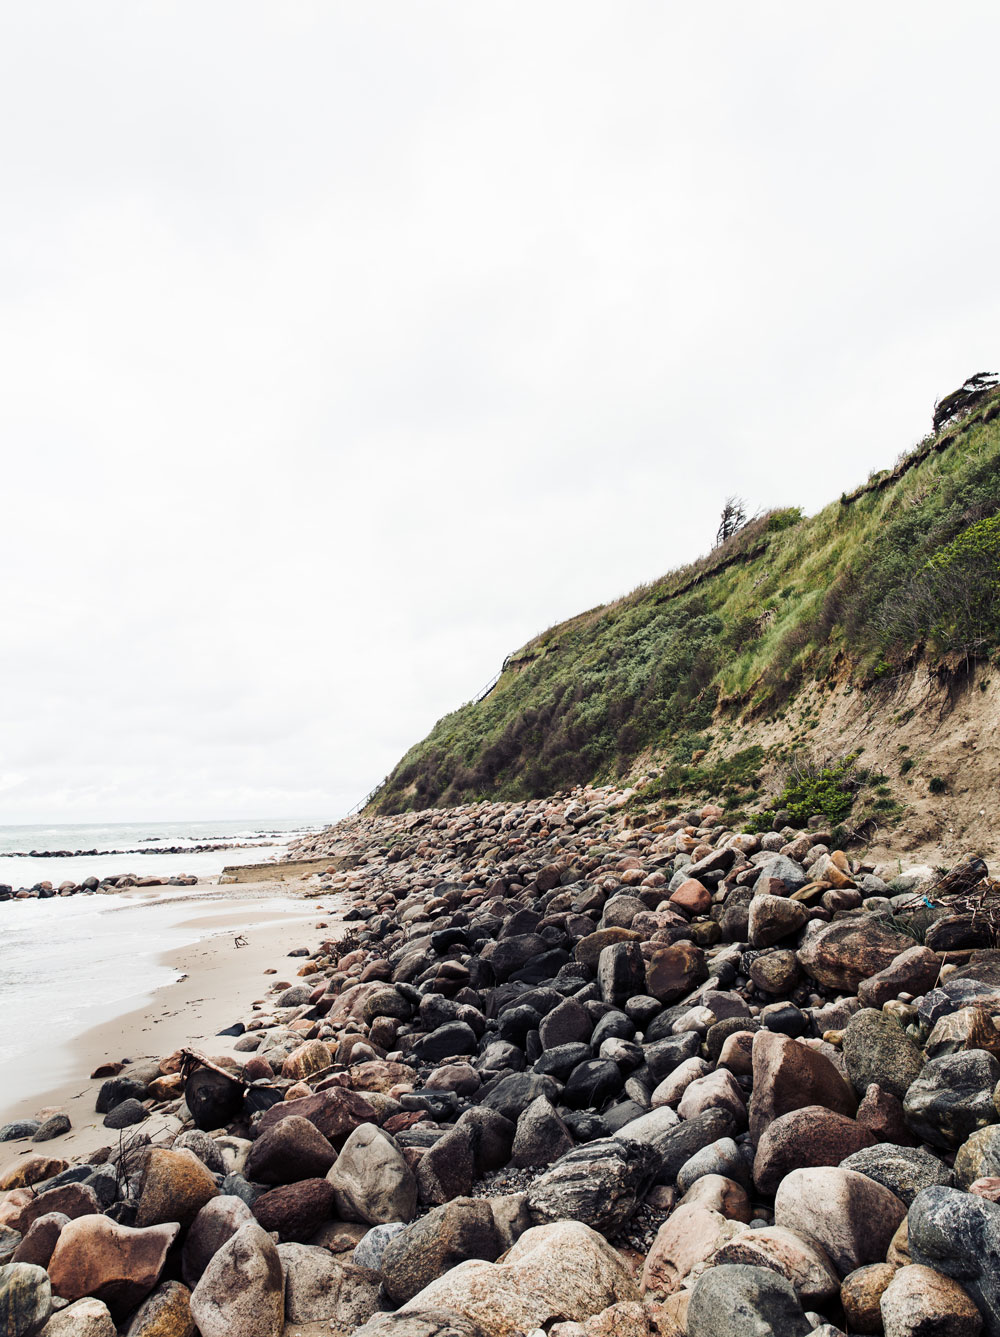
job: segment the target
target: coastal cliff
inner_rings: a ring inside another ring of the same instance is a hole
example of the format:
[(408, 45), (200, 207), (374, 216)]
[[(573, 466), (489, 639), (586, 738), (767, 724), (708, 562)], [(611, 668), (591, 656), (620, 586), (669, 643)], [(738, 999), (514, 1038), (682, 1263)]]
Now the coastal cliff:
[(370, 810), (387, 813), (492, 798), (539, 797), (580, 783), (656, 783), (649, 796), (666, 815), (695, 800), (718, 801), (734, 819), (778, 797), (791, 769), (857, 755), (883, 777), (865, 813), (869, 834), (928, 856), (954, 839), (972, 845), (990, 839), (996, 773), (982, 747), (1000, 723), (1000, 678), (994, 660), (1000, 641), (1000, 392), (990, 389), (956, 420), (937, 414), (938, 430), (811, 518), (794, 508), (767, 512), (745, 524), (697, 562), (546, 631), (509, 656), (490, 691), (440, 720), (425, 739), (411, 747), (370, 800)]

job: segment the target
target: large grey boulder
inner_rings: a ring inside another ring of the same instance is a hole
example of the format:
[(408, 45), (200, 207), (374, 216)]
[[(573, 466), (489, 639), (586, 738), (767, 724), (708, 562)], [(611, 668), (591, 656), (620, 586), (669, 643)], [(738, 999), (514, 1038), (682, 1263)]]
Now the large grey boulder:
[(959, 1282), (975, 1301), (983, 1317), (987, 1337), (1000, 1337), (1000, 1267), (996, 1264), (1000, 1254), (1000, 1206), (979, 1196), (944, 1187), (929, 1187), (919, 1192), (910, 1207), (907, 1218), (909, 1250), (914, 1263), (925, 1265)]
[(881, 1143), (855, 1152), (840, 1162), (841, 1168), (855, 1171), (864, 1175), (887, 1188), (908, 1207), (921, 1189), (936, 1185), (951, 1187), (955, 1176), (944, 1162), (922, 1149), (898, 1146), (888, 1143)]
[(533, 1223), (540, 1225), (570, 1220), (580, 1222), (608, 1236), (617, 1234), (634, 1213), (652, 1185), (660, 1168), (661, 1158), (653, 1147), (625, 1139), (608, 1138), (581, 1145), (565, 1155), (528, 1189), (527, 1208)]
[(946, 1149), (957, 1149), (972, 1133), (1000, 1119), (1000, 1114), (992, 1101), (993, 1093), (1000, 1078), (1000, 1062), (985, 1050), (971, 1050), (929, 1061), (906, 1092), (903, 1107), (908, 1126), (923, 1140)]
[(417, 1198), (417, 1181), (395, 1139), (374, 1124), (362, 1124), (349, 1135), (336, 1161), (325, 1176), (334, 1189), (337, 1214), (344, 1220), (358, 1221), (373, 1225), (395, 1221), (410, 1222), (415, 1214)]
[(44, 1268), (28, 1263), (18, 1262), (0, 1266), (0, 1331), (13, 1337), (35, 1337), (52, 1312), (52, 1289), (48, 1275)]
[(386, 1293), (396, 1304), (408, 1301), (439, 1276), (467, 1259), (496, 1260), (504, 1248), (489, 1202), (482, 1199), (459, 1198), (434, 1209), (398, 1233), (381, 1252), (380, 1269)]
[(919, 1077), (924, 1061), (920, 1049), (889, 1014), (872, 1008), (863, 1008), (852, 1016), (843, 1034), (842, 1048), (845, 1062), (853, 1087), (859, 1095), (864, 1095), (869, 1085), (876, 1083), (883, 1089), (902, 1099), (913, 1082)]
[(352, 1331), (372, 1317), (378, 1309), (379, 1274), (354, 1265), (341, 1263), (325, 1248), (293, 1243), (278, 1245), (278, 1252), (285, 1274), (285, 1315), (290, 1323), (327, 1322), (346, 1331)]
[(280, 1337), (284, 1327), (285, 1290), (283, 1269), (277, 1249), (269, 1234), (256, 1222), (249, 1222), (241, 1227), (213, 1256), (191, 1296), (191, 1313), (203, 1337), (233, 1337), (234, 1332), (243, 1337)]
[(705, 1271), (695, 1284), (687, 1311), (686, 1328), (687, 1337), (790, 1337), (807, 1337), (812, 1328), (793, 1287), (787, 1279), (769, 1268), (738, 1264), (720, 1264)]

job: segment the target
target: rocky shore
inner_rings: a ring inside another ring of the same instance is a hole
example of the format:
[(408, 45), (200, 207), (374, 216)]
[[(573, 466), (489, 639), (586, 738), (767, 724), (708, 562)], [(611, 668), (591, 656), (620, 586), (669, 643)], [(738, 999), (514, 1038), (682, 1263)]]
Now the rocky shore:
[(0, 1181), (0, 1328), (16, 1337), (267, 1337), (357, 1333), (361, 1337), (804, 1337), (886, 1333), (886, 1337), (1000, 1337), (1000, 951), (995, 950), (994, 885), (982, 860), (968, 857), (951, 871), (868, 864), (834, 849), (820, 819), (754, 836), (731, 831), (711, 805), (650, 828), (629, 826), (624, 791), (587, 789), (546, 801), (475, 806), (342, 823), (296, 845), (293, 857), (330, 859), (314, 889), (342, 896), (345, 933), (298, 955), (297, 972), (228, 1029), (232, 1054), (177, 1052), (106, 1069), (97, 1100), (108, 1144), (76, 1165), (58, 1154), (67, 1121), (58, 1115), (0, 1128), (0, 1140), (22, 1139), (25, 1153)]

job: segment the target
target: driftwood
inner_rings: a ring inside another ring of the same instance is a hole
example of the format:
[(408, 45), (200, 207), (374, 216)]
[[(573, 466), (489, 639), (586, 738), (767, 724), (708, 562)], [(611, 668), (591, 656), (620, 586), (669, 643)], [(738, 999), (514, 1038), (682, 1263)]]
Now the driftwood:
[(231, 1071), (215, 1063), (202, 1054), (189, 1048), (183, 1048), (181, 1052), (180, 1076), (185, 1083), (192, 1072), (201, 1067), (208, 1069), (242, 1087), (245, 1094), (249, 1087), (242, 1079)]

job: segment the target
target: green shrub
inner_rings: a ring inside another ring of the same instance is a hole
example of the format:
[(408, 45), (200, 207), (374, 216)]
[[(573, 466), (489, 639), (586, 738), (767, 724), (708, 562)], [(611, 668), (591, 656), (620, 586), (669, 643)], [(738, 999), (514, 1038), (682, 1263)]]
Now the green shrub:
[(940, 794), (945, 792), (947, 788), (946, 780), (939, 776), (935, 776), (930, 779), (928, 786), (929, 792), (933, 794)]
[(803, 510), (799, 507), (792, 507), (776, 511), (768, 516), (766, 528), (767, 533), (777, 533), (792, 527), (800, 522), (803, 518)]
[(850, 814), (857, 793), (863, 784), (875, 778), (868, 772), (859, 770), (856, 765), (857, 755), (853, 754), (831, 764), (819, 767), (809, 763), (798, 763), (791, 771), (783, 789), (770, 807), (751, 818), (746, 827), (749, 832), (763, 832), (772, 828), (777, 812), (787, 811), (793, 824), (804, 825), (810, 817), (820, 814), (833, 824), (842, 824)]

